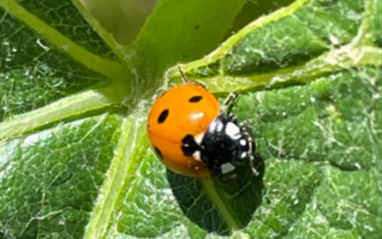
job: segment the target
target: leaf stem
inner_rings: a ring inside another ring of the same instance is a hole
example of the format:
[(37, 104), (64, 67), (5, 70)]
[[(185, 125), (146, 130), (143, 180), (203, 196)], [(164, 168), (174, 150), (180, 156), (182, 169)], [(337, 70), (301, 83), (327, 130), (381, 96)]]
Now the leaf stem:
[(224, 220), (227, 224), (228, 228), (232, 230), (238, 230), (241, 228), (237, 224), (234, 218), (231, 216), (232, 212), (230, 212), (226, 205), (216, 190), (214, 183), (211, 179), (206, 179), (208, 180), (201, 180), (204, 187), (206, 191), (214, 205), (215, 205), (222, 216)]
[(128, 68), (122, 63), (105, 59), (88, 51), (83, 47), (78, 45), (70, 39), (63, 35), (59, 32), (34, 15), (29, 12), (14, 0), (4, 0), (0, 2), (0, 7), (4, 8), (7, 12), (11, 14), (42, 36), (49, 42), (53, 44), (57, 48), (66, 53), (74, 59), (83, 64), (90, 69), (112, 79), (119, 78), (128, 74)]
[(107, 32), (102, 26), (99, 21), (92, 16), (80, 0), (72, 0), (73, 3), (81, 13), (86, 20), (93, 28), (104, 41), (110, 48), (118, 57), (121, 61), (126, 61), (126, 57), (125, 47), (121, 46), (115, 39), (112, 34), (112, 33)]
[[(370, 34), (371, 28), (371, 22), (375, 14), (374, 6), (377, 0), (365, 0), (365, 6), (364, 17), (356, 35), (351, 42), (339, 48), (332, 48), (328, 51), (309, 61), (303, 64), (277, 70), (272, 72), (261, 74), (254, 73), (243, 75), (225, 75), (221, 62), (219, 71), (216, 75), (203, 78), (202, 82), (206, 84), (211, 92), (216, 93), (226, 93), (236, 91), (245, 91), (249, 90), (279, 87), (287, 83), (308, 83), (316, 78), (332, 72), (347, 68), (369, 65), (382, 66), (381, 56), (382, 52), (380, 48), (373, 45), (372, 35)], [(180, 66), (185, 72), (189, 72), (194, 69), (209, 65), (214, 63), (218, 63), (232, 48), (236, 44), (246, 35), (263, 26), (271, 22), (292, 14), (302, 6), (308, 2), (304, 0), (299, 0), (287, 7), (279, 10), (272, 14), (258, 19), (248, 25), (236, 34), (223, 43), (218, 49), (202, 59), (185, 64)], [(166, 73), (166, 77), (177, 80), (180, 76), (176, 67), (172, 67)], [(200, 76), (188, 76), (191, 81)]]
[(0, 139), (2, 139), (22, 134), (52, 123), (71, 117), (86, 113), (87, 112), (104, 108), (122, 101), (122, 96), (118, 94), (114, 94), (111, 98), (111, 93), (115, 87), (111, 84), (110, 86), (99, 90), (90, 90), (69, 96), (65, 98), (52, 103), (44, 107), (16, 116), (8, 121), (0, 122)]
[[(373, 43), (372, 34), (370, 34), (371, 30), (371, 23), (372, 17), (376, 17), (373, 15), (375, 14), (374, 9), (375, 0), (367, 0), (364, 2), (365, 8), (362, 21), (357, 34), (350, 44), (354, 46), (354, 48), (356, 47), (369, 46), (373, 46)], [(379, 14), (381, 13), (376, 13)]]
[[(232, 47), (241, 40), (243, 39), (243, 37), (251, 32), (264, 26), (269, 23), (293, 14), (296, 11), (306, 4), (310, 0), (298, 0), (293, 3), (287, 7), (279, 9), (273, 13), (259, 18), (246, 26), (234, 35), (224, 42), (221, 46), (211, 53), (203, 58), (184, 65), (180, 65), (185, 72), (186, 72), (192, 69), (207, 65), (216, 61), (217, 61), (230, 51)], [(166, 77), (180, 77), (177, 66), (173, 66), (165, 73)]]
[(84, 234), (84, 239), (105, 238), (109, 226), (111, 226), (113, 218), (111, 218), (112, 213), (116, 213), (114, 210), (118, 201), (121, 192), (126, 183), (126, 178), (132, 175), (128, 173), (134, 162), (139, 162), (134, 158), (141, 154), (142, 151), (147, 149), (148, 145), (147, 143), (145, 125), (142, 120), (137, 120), (133, 113), (129, 118), (125, 119), (120, 129), (121, 133), (118, 144), (103, 186), (100, 191), (99, 196), (90, 218)]
[(368, 65), (382, 66), (381, 56), (382, 52), (380, 48), (371, 46), (359, 46), (355, 48), (353, 44), (349, 44), (337, 49), (333, 49), (316, 58), (309, 61), (303, 65), (295, 66), (278, 70), (274, 72), (259, 75), (231, 76), (224, 76), (219, 75), (205, 79), (203, 79), (203, 83), (207, 85), (209, 90), (214, 93), (220, 93), (230, 91), (242, 91), (254, 88), (274, 87), (292, 80), (296, 82), (307, 83), (316, 78), (331, 72), (337, 71), (346, 68)]

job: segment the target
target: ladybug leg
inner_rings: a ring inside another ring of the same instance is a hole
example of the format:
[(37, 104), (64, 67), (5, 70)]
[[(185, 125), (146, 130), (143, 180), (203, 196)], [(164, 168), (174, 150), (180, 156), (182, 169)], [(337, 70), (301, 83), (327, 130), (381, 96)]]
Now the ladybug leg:
[[(250, 128), (246, 119), (241, 125), (240, 123), (240, 129), (244, 134), (248, 135), (248, 139), (249, 147), (250, 147), (249, 152), (255, 152), (256, 150), (256, 145), (252, 138), (249, 135)], [(255, 160), (259, 159), (261, 157), (257, 154), (255, 153), (251, 155), (250, 154), (249, 159), (250, 167), (254, 175), (258, 176), (259, 174), (255, 166)]]
[(260, 155), (256, 154), (254, 155), (252, 155), (250, 159), (250, 166), (252, 171), (254, 175), (259, 176), (260, 173), (257, 170), (254, 164), (255, 160), (260, 161), (258, 160), (262, 160), (261, 159)]
[(251, 139), (253, 138), (249, 138), (249, 144), (251, 148), (250, 151), (253, 152), (249, 159), (250, 167), (254, 175), (258, 176), (259, 174), (255, 166), (255, 160), (261, 160), (260, 156), (256, 153), (255, 154), (256, 148), (255, 142)]
[(245, 132), (250, 133), (251, 131), (251, 126), (250, 128), (248, 120), (244, 120), (240, 125), (239, 124), (241, 132)]
[(244, 120), (239, 126), (240, 126), (240, 129), (243, 134), (247, 135), (249, 143), (250, 149), (251, 151), (255, 152), (256, 150), (256, 145), (250, 134), (251, 130), (251, 126), (250, 128), (248, 120)]
[(259, 174), (259, 173), (256, 168), (254, 164), (254, 163), (257, 158), (258, 157), (259, 157), (258, 155), (252, 156), (254, 155), (251, 155), (250, 159), (249, 163), (250, 161), (250, 167), (254, 175), (258, 176)]

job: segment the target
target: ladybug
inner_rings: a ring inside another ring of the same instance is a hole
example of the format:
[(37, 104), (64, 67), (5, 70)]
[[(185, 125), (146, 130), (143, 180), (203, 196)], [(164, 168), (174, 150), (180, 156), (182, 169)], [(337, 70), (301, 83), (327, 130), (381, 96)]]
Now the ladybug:
[(249, 134), (248, 129), (244, 124), (239, 125), (236, 116), (230, 113), (232, 103), (237, 96), (231, 95), (221, 108), (218, 101), (202, 84), (188, 82), (180, 67), (179, 70), (185, 83), (174, 87), (170, 89), (158, 98), (156, 100), (148, 116), (147, 124), (148, 138), (158, 158), (171, 170), (179, 174), (195, 178), (209, 178), (212, 176), (221, 176), (233, 175), (237, 166), (245, 162), (250, 161), (253, 172), (257, 175), (257, 172), (253, 165), (255, 149), (255, 144)]

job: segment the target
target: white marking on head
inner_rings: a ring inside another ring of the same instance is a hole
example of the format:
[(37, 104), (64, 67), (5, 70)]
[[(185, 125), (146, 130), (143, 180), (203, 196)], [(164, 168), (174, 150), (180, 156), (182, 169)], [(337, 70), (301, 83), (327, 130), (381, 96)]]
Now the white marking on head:
[(201, 154), (199, 150), (195, 151), (193, 154), (193, 158), (198, 161), (201, 161)]
[(221, 170), (222, 174), (225, 174), (234, 170), (235, 170), (235, 167), (230, 163), (225, 163), (227, 164), (222, 164), (221, 166)]
[(240, 136), (240, 128), (238, 126), (231, 122), (228, 122), (225, 129), (225, 133), (231, 138), (234, 139), (238, 139)]
[(243, 159), (247, 157), (248, 157), (248, 153), (246, 152), (242, 152), (240, 156), (241, 159)]
[(194, 137), (195, 142), (200, 145), (204, 136), (204, 133), (201, 133), (195, 136)]
[(241, 144), (239, 145), (246, 146), (247, 142), (245, 139), (242, 139), (238, 142)]
[(222, 122), (218, 121), (214, 120), (216, 121), (212, 121), (211, 125), (209, 127), (209, 131), (212, 132), (214, 131), (219, 132), (223, 129), (224, 126)]
[(222, 122), (218, 121), (216, 125), (216, 131), (219, 132), (223, 129), (224, 126)]

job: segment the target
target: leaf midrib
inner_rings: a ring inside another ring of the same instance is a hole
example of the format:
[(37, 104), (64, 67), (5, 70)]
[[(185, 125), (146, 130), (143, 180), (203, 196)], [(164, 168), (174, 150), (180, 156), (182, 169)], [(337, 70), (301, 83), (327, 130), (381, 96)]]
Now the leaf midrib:
[(120, 75), (127, 76), (128, 71), (124, 64), (117, 62), (105, 59), (88, 51), (74, 42), (70, 39), (63, 35), (55, 29), (48, 25), (43, 21), (23, 8), (22, 6), (15, 1), (11, 0), (0, 1), (0, 7), (4, 8), (8, 13), (14, 16), (30, 28), (45, 38), (48, 42), (53, 44), (57, 48), (66, 53), (75, 60), (83, 64), (90, 69), (103, 75), (111, 79), (122, 78)]
[(228, 229), (232, 231), (238, 230), (241, 228), (240, 227), (233, 216), (232, 215), (233, 212), (231, 212), (220, 195), (216, 189), (216, 188), (212, 179), (205, 179), (207, 180), (202, 180), (201, 182), (204, 187), (204, 188), (210, 199), (221, 215), (226, 223), (227, 223)]

